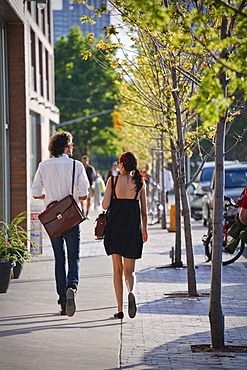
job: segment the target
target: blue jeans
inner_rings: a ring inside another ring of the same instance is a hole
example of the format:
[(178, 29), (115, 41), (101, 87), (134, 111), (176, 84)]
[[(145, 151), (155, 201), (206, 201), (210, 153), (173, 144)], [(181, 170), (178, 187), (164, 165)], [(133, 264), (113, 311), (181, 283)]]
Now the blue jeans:
[[(55, 259), (55, 269), (56, 289), (59, 296), (58, 304), (66, 302), (66, 290), (70, 287), (74, 289), (77, 289), (79, 281), (79, 270), (80, 248), (80, 229), (79, 224), (70, 230), (59, 237), (50, 241), (52, 245)], [(66, 275), (66, 260), (65, 245), (64, 241), (66, 242), (67, 252), (68, 270)]]

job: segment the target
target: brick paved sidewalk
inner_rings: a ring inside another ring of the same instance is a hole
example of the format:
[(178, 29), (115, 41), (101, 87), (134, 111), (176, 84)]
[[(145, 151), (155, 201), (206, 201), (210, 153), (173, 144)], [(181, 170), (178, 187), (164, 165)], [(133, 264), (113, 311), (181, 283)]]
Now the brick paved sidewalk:
[[(112, 315), (117, 309), (113, 290), (111, 258), (106, 256), (102, 241), (96, 241), (93, 236), (94, 221), (98, 212), (91, 211), (91, 219), (82, 223), (81, 260), (81, 280), (77, 296), (77, 311), (75, 316), (71, 318), (58, 316), (57, 312), (54, 276), (54, 262), (51, 248), (48, 243), (44, 246), (43, 255), (33, 259), (30, 265), (26, 265), (20, 280), (12, 281), (8, 292), (0, 296), (0, 370), (68, 370), (161, 369), (177, 370), (212, 369), (233, 369), (242, 370), (247, 369), (247, 354), (235, 353), (192, 353), (191, 345), (211, 344), (208, 314), (209, 308), (209, 296), (190, 299), (186, 297), (173, 298), (168, 294), (179, 293), (187, 293), (187, 269), (164, 268), (171, 263), (169, 255), (170, 250), (174, 245), (175, 234), (161, 229), (160, 224), (149, 227), (149, 241), (145, 244), (143, 258), (136, 263), (136, 295), (138, 312), (134, 319), (130, 319), (127, 314), (127, 291), (124, 292), (125, 304), (125, 317), (122, 323), (118, 320), (113, 320)], [(225, 316), (225, 345), (247, 345), (247, 291), (246, 286), (247, 270), (243, 263), (244, 257), (239, 261), (223, 268), (222, 299), (223, 312)], [(205, 231), (200, 222), (192, 222), (197, 285), (198, 293), (210, 293), (210, 263), (205, 263), (201, 237)], [(182, 260), (186, 264), (184, 245), (182, 251)]]
[[(127, 292), (125, 288), (125, 317), (121, 326), (119, 356), (119, 369), (165, 369), (174, 370), (185, 369), (189, 370), (200, 369), (247, 369), (247, 354), (239, 353), (192, 353), (191, 345), (211, 344), (211, 339), (209, 319), (209, 303), (211, 264), (205, 262), (204, 250), (201, 239), (206, 230), (201, 223), (192, 220), (194, 254), (196, 269), (197, 290), (199, 294), (206, 293), (204, 297), (200, 297), (196, 299), (168, 297), (173, 293), (187, 293), (187, 268), (180, 269), (166, 268), (171, 264), (170, 251), (174, 244), (175, 234), (162, 230), (160, 225), (149, 226), (149, 240), (144, 247), (143, 259), (137, 261), (136, 268), (136, 295), (138, 307), (138, 312), (136, 318), (132, 320), (127, 317)], [(247, 270), (240, 261), (247, 261), (243, 256), (240, 260), (229, 266), (224, 266), (222, 275), (222, 307), (225, 318), (225, 345), (247, 346), (247, 291), (246, 286)], [(83, 242), (83, 255), (104, 255), (103, 242), (90, 241), (90, 230), (85, 222), (82, 226), (83, 233), (86, 238)], [(185, 247), (183, 242), (182, 253), (182, 261), (186, 266)], [(90, 224), (94, 219), (94, 211)], [(95, 248), (92, 243), (97, 243)], [(167, 218), (169, 226), (169, 214)]]
[[(160, 225), (149, 226), (149, 241), (145, 244), (143, 258), (137, 261), (136, 268), (136, 295), (138, 306), (138, 312), (136, 318), (132, 320), (127, 317), (127, 292), (125, 288), (125, 317), (122, 324), (120, 336), (119, 362), (119, 369), (167, 369), (174, 370), (185, 369), (189, 370), (200, 369), (247, 369), (247, 353), (192, 353), (191, 345), (211, 344), (211, 337), (209, 319), (209, 303), (211, 264), (205, 262), (204, 250), (201, 239), (206, 230), (201, 223), (192, 220), (194, 255), (195, 259), (197, 287), (198, 293), (205, 296), (194, 299), (190, 299), (186, 297), (171, 298), (172, 293), (187, 293), (187, 268), (180, 269), (166, 268), (171, 264), (170, 251), (174, 245), (175, 233), (170, 233), (166, 230), (162, 230)], [(247, 346), (247, 291), (246, 287), (247, 271), (242, 262), (247, 260), (242, 256), (239, 261), (223, 268), (222, 297), (222, 307), (225, 318), (225, 345)], [(90, 246), (90, 238), (83, 242), (88, 248), (83, 253), (94, 255), (104, 253), (102, 242), (98, 242), (98, 250)], [(183, 244), (182, 251), (182, 261), (186, 266), (185, 248)], [(83, 223), (84, 237), (90, 229)]]
[[(137, 284), (136, 293), (138, 305), (138, 314), (134, 320), (127, 319), (122, 326), (121, 369), (165, 369), (174, 370), (185, 369), (189, 370), (200, 369), (247, 369), (247, 353), (192, 353), (191, 345), (211, 344), (209, 320), (208, 316), (209, 308), (209, 297), (205, 296), (196, 299), (182, 298), (172, 298), (168, 295), (174, 293), (187, 293), (187, 268), (180, 269), (168, 268), (159, 268), (170, 264), (169, 251), (174, 244), (174, 234), (160, 229), (157, 225), (149, 228), (149, 241), (145, 247), (143, 257), (137, 264)], [(247, 345), (247, 309), (246, 305), (247, 293), (246, 284), (247, 270), (242, 263), (237, 262), (223, 268), (222, 303), (225, 319), (225, 345)], [(210, 293), (210, 275), (211, 265), (205, 262), (201, 239), (205, 229), (197, 223), (193, 223), (193, 239), (196, 267), (197, 288), (199, 293)], [(185, 251), (183, 247), (183, 263), (185, 263)]]

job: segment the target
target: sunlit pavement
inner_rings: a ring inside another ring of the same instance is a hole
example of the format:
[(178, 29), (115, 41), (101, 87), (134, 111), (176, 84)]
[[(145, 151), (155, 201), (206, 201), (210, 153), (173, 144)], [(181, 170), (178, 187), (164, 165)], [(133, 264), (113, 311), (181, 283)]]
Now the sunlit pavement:
[[(201, 239), (206, 230), (200, 221), (196, 222), (192, 220), (194, 255), (195, 259), (197, 287), (199, 298), (187, 298), (187, 267), (177, 269), (171, 268), (170, 250), (174, 245), (175, 233), (161, 229), (161, 225), (157, 224), (149, 227), (149, 239), (144, 248), (143, 256), (136, 264), (136, 296), (138, 312), (134, 319), (128, 318), (127, 305), (127, 290), (124, 291), (125, 308), (123, 321), (112, 318), (116, 308), (115, 298), (113, 288), (111, 258), (105, 255), (102, 241), (95, 240), (93, 233), (95, 219), (99, 211), (91, 210), (91, 219), (81, 223), (81, 280), (77, 295), (77, 313), (71, 318), (57, 315), (58, 307), (56, 300), (53, 254), (47, 239), (41, 255), (34, 257), (31, 263), (25, 265), (20, 278), (11, 282), (8, 292), (0, 295), (0, 369), (49, 369), (90, 369), (94, 370), (115, 369), (201, 369), (247, 369), (247, 353), (215, 352), (192, 353), (191, 345), (211, 344), (211, 338), (208, 314), (209, 308), (210, 276), (211, 265), (205, 261)], [(244, 264), (245, 256), (231, 265), (223, 267), (222, 288), (222, 305), (225, 318), (225, 345), (247, 346), (247, 291), (246, 286), (247, 270)], [(186, 265), (184, 241), (182, 241), (182, 262)]]

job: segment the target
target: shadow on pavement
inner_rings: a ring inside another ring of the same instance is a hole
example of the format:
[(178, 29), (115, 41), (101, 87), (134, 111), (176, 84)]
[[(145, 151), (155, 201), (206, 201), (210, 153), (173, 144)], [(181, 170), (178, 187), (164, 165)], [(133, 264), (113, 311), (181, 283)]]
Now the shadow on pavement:
[[(113, 324), (113, 317), (103, 319), (99, 319), (86, 321), (78, 321), (74, 322), (70, 321), (68, 317), (64, 316), (57, 317), (58, 315), (47, 313), (48, 314), (32, 315), (28, 315), (28, 317), (18, 316), (5, 318), (9, 322), (3, 325), (2, 320), (0, 321), (2, 329), (1, 328), (0, 337), (6, 337), (15, 335), (28, 334), (33, 332), (48, 331), (52, 330), (83, 329), (88, 329), (113, 326), (120, 326), (121, 322), (115, 319)], [(34, 320), (37, 318), (42, 318), (43, 316), (47, 320)], [(3, 326), (6, 326), (7, 330), (3, 330)], [(13, 321), (13, 329), (12, 326), (12, 319)], [(24, 321), (22, 320), (27, 319)], [(95, 324), (98, 323), (98, 325)]]
[[(218, 352), (212, 352), (192, 353), (191, 349), (191, 345), (196, 345), (211, 344), (211, 334), (209, 330), (204, 332), (198, 332), (194, 334), (182, 336), (175, 340), (155, 348), (151, 351), (146, 353), (143, 359), (143, 364), (148, 365), (147, 369), (155, 368), (159, 363), (156, 359), (160, 356), (167, 356), (167, 366), (170, 363), (171, 368), (174, 369), (174, 356), (173, 361), (169, 355), (167, 354), (172, 352), (173, 356), (177, 354), (176, 369), (182, 368), (185, 369), (205, 368), (216, 369), (218, 364), (222, 368), (229, 368), (229, 362), (228, 357), (232, 358), (231, 364), (232, 368), (241, 369), (245, 369), (244, 362), (238, 362), (238, 357), (244, 359), (246, 365), (247, 359), (246, 354), (240, 353)], [(236, 330), (234, 328), (225, 330), (224, 337), (225, 335), (225, 345), (244, 345), (236, 337)], [(246, 331), (247, 327), (244, 326), (238, 329)], [(224, 367), (224, 357), (226, 360), (226, 367)], [(184, 356), (180, 355), (184, 352)], [(236, 339), (233, 341), (234, 336)], [(240, 367), (240, 363), (243, 365)], [(122, 367), (123, 370), (126, 367)]]

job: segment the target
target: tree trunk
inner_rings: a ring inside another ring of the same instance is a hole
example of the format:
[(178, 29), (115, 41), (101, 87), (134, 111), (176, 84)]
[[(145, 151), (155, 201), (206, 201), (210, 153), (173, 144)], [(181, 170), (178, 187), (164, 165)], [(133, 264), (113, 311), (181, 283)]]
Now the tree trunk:
[(188, 292), (189, 296), (197, 296), (196, 279), (195, 273), (194, 258), (192, 242), (192, 234), (190, 220), (190, 214), (189, 207), (188, 198), (185, 186), (185, 185), (184, 181), (181, 185), (181, 195), (183, 214), (184, 225), (185, 235), (186, 255), (187, 263), (188, 287)]
[(173, 89), (172, 93), (175, 105), (177, 126), (177, 138), (179, 151), (178, 152), (179, 183), (180, 187), (183, 215), (184, 222), (185, 240), (186, 248), (187, 266), (188, 288), (188, 292), (189, 296), (197, 296), (196, 281), (194, 262), (193, 250), (192, 245), (192, 240), (190, 220), (190, 216), (188, 199), (185, 186), (185, 171), (184, 160), (185, 156), (184, 149), (184, 143), (182, 121), (179, 100), (177, 92), (177, 84), (176, 69), (174, 66), (172, 69), (172, 73)]
[[(224, 317), (222, 311), (221, 301), (222, 258), (223, 232), (222, 231), (223, 207), (224, 199), (224, 165), (225, 143), (225, 131), (227, 116), (227, 110), (224, 116), (222, 116), (217, 125), (215, 143), (215, 177), (213, 215), (213, 232), (212, 255), (211, 280), (210, 306), (209, 315), (211, 330), (212, 348), (217, 349), (222, 349), (225, 347), (224, 340)], [(224, 96), (227, 99), (227, 76), (225, 71), (221, 70), (219, 73), (219, 78)], [(228, 37), (228, 21), (227, 17), (222, 18), (221, 29), (221, 38), (222, 40)], [(224, 48), (220, 56), (227, 59), (228, 50)], [(230, 29), (233, 23), (230, 22)]]
[[(211, 330), (212, 347), (216, 349), (220, 349), (224, 348), (224, 319), (221, 306), (222, 264), (222, 247), (223, 243), (222, 222), (223, 214), (224, 192), (224, 164), (225, 134), (226, 116), (221, 118), (220, 122), (217, 124), (216, 133), (215, 156), (215, 180), (214, 191), (213, 218), (213, 232), (212, 255), (211, 280), (210, 309), (209, 314)], [(221, 78), (221, 82), (223, 90), (226, 95), (226, 74), (222, 73)]]
[(221, 122), (217, 125), (216, 136), (216, 146), (215, 153), (216, 151), (215, 170), (215, 191), (213, 211), (213, 233), (212, 256), (211, 279), (210, 309), (209, 315), (211, 330), (212, 347), (216, 349), (220, 349), (224, 348), (224, 319), (221, 306), (221, 287), (222, 265), (222, 247), (223, 241), (222, 226), (223, 204), (224, 174), (224, 124), (225, 118), (223, 118)]
[(175, 204), (175, 208), (176, 212), (175, 217), (176, 226), (175, 239), (175, 258), (174, 267), (183, 267), (183, 263), (181, 259), (181, 216), (180, 197), (179, 188), (178, 177), (179, 179), (178, 172), (178, 166), (176, 154), (176, 151), (172, 140), (170, 140), (171, 145), (172, 159), (173, 174), (175, 187), (174, 185)]

